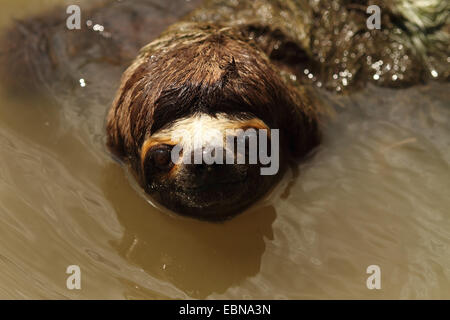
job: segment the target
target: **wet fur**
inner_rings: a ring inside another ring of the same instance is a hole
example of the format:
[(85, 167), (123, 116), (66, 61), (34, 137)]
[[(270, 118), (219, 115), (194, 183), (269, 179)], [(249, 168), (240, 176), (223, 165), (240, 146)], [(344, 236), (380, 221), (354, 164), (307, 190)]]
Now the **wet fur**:
[(198, 32), (199, 39), (185, 43), (182, 36), (172, 39), (170, 45), (151, 51), (143, 50), (140, 56), (123, 75), (120, 88), (109, 114), (107, 123), (108, 145), (117, 156), (129, 162), (139, 176), (143, 175), (139, 160), (142, 146), (145, 140), (160, 129), (181, 118), (186, 118), (198, 113), (213, 115), (224, 112), (230, 116), (262, 119), (270, 128), (280, 128), (282, 139), (294, 156), (299, 157), (303, 156), (319, 143), (320, 137), (315, 110), (306, 94), (302, 97), (296, 90), (292, 90), (281, 78), (278, 71), (264, 53), (233, 29), (216, 26), (199, 24), (189, 26)]

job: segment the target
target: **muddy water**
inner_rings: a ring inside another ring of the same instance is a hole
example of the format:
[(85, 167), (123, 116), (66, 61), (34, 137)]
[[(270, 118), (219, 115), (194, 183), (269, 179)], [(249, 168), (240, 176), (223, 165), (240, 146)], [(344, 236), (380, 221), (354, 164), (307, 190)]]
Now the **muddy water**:
[[(337, 111), (324, 125), (324, 142), (313, 158), (291, 169), (271, 196), (257, 207), (224, 224), (212, 224), (168, 215), (152, 207), (139, 193), (122, 168), (110, 158), (104, 147), (103, 118), (108, 106), (95, 104), (68, 115), (67, 110), (80, 110), (77, 106), (64, 106), (34, 97), (15, 98), (0, 87), (0, 298), (105, 298), (110, 299), (201, 298), (450, 298), (450, 85), (433, 83), (404, 90), (395, 90), (370, 87), (346, 98), (321, 92), (323, 103)], [(25, 16), (61, 1), (16, 1), (8, 1), (0, 16), (0, 26), (4, 27), (13, 16)], [(82, 289), (71, 291), (66, 288), (66, 267), (79, 264), (82, 274)], [(381, 269), (381, 290), (369, 290), (366, 286), (368, 265), (378, 265)]]

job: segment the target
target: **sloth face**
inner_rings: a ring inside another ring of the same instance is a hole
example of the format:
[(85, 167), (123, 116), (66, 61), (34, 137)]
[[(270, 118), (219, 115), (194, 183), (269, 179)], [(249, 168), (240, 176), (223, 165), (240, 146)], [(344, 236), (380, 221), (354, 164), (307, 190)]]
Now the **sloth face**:
[(278, 141), (272, 141), (274, 137), (269, 129), (261, 120), (254, 118), (244, 120), (231, 118), (224, 115), (209, 116), (202, 114), (179, 120), (154, 134), (143, 143), (141, 154), (144, 190), (159, 202), (168, 208), (180, 214), (208, 220), (222, 220), (240, 212), (266, 193), (278, 178), (279, 156)]

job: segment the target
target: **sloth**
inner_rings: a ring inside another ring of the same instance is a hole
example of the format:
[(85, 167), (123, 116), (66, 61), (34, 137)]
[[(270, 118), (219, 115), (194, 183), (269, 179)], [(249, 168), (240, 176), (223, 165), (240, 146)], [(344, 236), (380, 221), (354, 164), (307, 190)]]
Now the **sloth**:
[[(161, 5), (149, 0), (136, 0), (131, 2), (106, 1), (88, 12), (87, 16), (102, 20), (108, 32), (102, 33), (84, 29), (77, 33), (68, 31), (56, 13), (21, 22), (8, 34), (4, 46), (8, 52), (2, 65), (12, 85), (42, 84), (61, 100), (68, 98), (66, 84), (78, 81), (84, 73), (89, 73), (101, 83), (112, 82), (114, 66), (130, 65), (124, 72), (106, 119), (107, 146), (113, 155), (129, 168), (143, 190), (166, 208), (179, 214), (206, 220), (224, 220), (239, 214), (270, 192), (282, 175), (290, 161), (305, 159), (320, 144), (323, 113), (315, 93), (317, 87), (340, 93), (349, 93), (369, 83), (382, 86), (401, 87), (417, 84), (430, 79), (449, 80), (448, 58), (449, 54), (448, 2), (437, 0), (412, 4), (408, 1), (380, 1), (382, 30), (368, 30), (366, 9), (372, 1), (326, 0), (207, 0), (182, 18), (188, 2), (179, 0), (166, 16), (157, 14)], [(271, 174), (261, 174), (268, 164), (259, 159), (250, 162), (252, 152), (262, 155), (261, 132), (265, 132), (272, 160), (279, 159), (279, 169)], [(244, 141), (241, 151), (223, 141)], [(103, 63), (101, 74), (94, 63), (99, 61)], [(156, 38), (158, 33), (171, 22), (175, 22)], [(232, 162), (220, 161), (230, 155)], [(251, 148), (251, 141), (256, 141), (256, 148)], [(205, 161), (212, 156), (215, 161)], [(92, 96), (86, 99), (92, 104)]]
[[(267, 193), (280, 176), (282, 171), (267, 175), (261, 174), (261, 163), (215, 161), (207, 163), (201, 156), (200, 161), (181, 161), (193, 159), (196, 151), (201, 155), (212, 151), (218, 153), (223, 149), (222, 139), (230, 138), (224, 134), (236, 130), (279, 130), (280, 138), (272, 142), (272, 135), (268, 134), (269, 144), (280, 159), (282, 169), (289, 157), (303, 158), (320, 142), (320, 136), (316, 110), (305, 91), (288, 86), (283, 80), (278, 70), (258, 47), (246, 41), (239, 30), (214, 24), (189, 22), (175, 24), (159, 38), (142, 49), (140, 55), (124, 73), (119, 90), (107, 119), (108, 146), (116, 156), (128, 163), (141, 186), (159, 202), (177, 213), (210, 220), (224, 219), (240, 212)], [(174, 163), (171, 153), (175, 145), (181, 145), (182, 156)], [(250, 150), (250, 137), (246, 136), (244, 145), (247, 161)], [(224, 133), (223, 137), (213, 139), (212, 129)], [(186, 137), (196, 137), (199, 142), (194, 145)], [(257, 150), (261, 150), (261, 141), (257, 139)], [(239, 154), (234, 152), (233, 161)], [(231, 134), (237, 140), (239, 136)]]
[[(261, 163), (227, 164), (173, 160), (171, 152), (175, 146), (182, 146), (183, 159), (192, 159), (195, 153), (209, 153), (216, 143), (208, 132), (211, 128), (224, 132), (228, 129), (280, 130), (280, 141), (269, 141), (277, 146), (283, 170), (288, 159), (303, 159), (320, 143), (320, 130), (318, 122), (319, 103), (304, 87), (286, 79), (286, 73), (293, 79), (307, 56), (314, 56), (313, 26), (314, 8), (310, 1), (272, 0), (244, 1), (214, 0), (207, 1), (199, 8), (177, 23), (168, 28), (161, 36), (143, 48), (138, 57), (126, 71), (107, 119), (108, 146), (115, 155), (129, 164), (141, 186), (167, 208), (182, 214), (205, 219), (223, 219), (239, 213), (267, 193), (282, 173), (271, 175), (260, 175)], [(414, 69), (418, 56), (411, 53), (407, 62), (409, 72), (399, 75), (403, 80), (413, 82), (420, 78), (420, 68)], [(365, 22), (365, 16), (345, 11), (348, 17), (354, 17), (359, 29)], [(362, 63), (348, 61), (349, 73), (357, 74)], [(194, 136), (201, 136), (201, 142), (194, 147), (185, 140)], [(382, 81), (393, 84), (395, 78), (387, 71)], [(374, 35), (379, 38), (378, 44), (389, 44), (390, 38)], [(356, 45), (364, 41), (360, 39), (350, 44)], [(345, 8), (346, 3), (335, 3)], [(311, 70), (318, 67), (310, 63)], [(375, 79), (379, 79), (381, 74), (376, 73)]]

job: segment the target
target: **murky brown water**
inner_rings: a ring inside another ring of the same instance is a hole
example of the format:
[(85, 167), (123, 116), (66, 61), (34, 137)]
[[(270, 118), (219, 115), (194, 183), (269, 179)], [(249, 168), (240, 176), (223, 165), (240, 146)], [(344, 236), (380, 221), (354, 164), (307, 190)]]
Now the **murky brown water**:
[[(67, 116), (67, 108), (33, 98), (14, 99), (0, 87), (0, 298), (147, 298), (313, 298), (450, 298), (450, 85), (433, 83), (404, 90), (383, 89), (371, 87), (349, 97), (339, 97), (323, 93), (323, 99), (336, 110), (336, 115), (324, 125), (324, 142), (313, 158), (290, 171), (271, 197), (261, 205), (224, 224), (213, 224), (167, 215), (152, 207), (135, 189), (122, 168), (110, 158), (103, 145), (103, 118), (108, 106), (94, 105)], [(25, 16), (61, 1), (12, 1), (3, 1), (0, 17), (0, 26), (4, 27), (13, 16)], [(73, 264), (81, 266), (83, 289), (71, 291), (66, 288), (66, 267)], [(370, 265), (380, 265), (382, 290), (368, 290), (366, 268)]]

